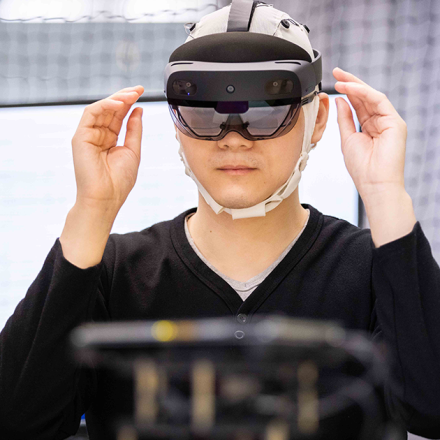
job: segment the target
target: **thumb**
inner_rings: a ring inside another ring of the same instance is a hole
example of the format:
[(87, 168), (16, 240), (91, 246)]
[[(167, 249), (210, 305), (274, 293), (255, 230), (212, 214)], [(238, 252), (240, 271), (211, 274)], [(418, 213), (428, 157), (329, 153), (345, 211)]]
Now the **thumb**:
[(354, 133), (356, 133), (356, 128), (354, 123), (352, 111), (348, 103), (342, 98), (336, 98), (337, 112), (337, 117), (341, 139), (341, 144), (344, 145), (348, 138)]
[(133, 110), (130, 116), (127, 123), (127, 127), (124, 146), (132, 150), (139, 159), (140, 161), (141, 151), (142, 127), (142, 120), (143, 108), (138, 107)]

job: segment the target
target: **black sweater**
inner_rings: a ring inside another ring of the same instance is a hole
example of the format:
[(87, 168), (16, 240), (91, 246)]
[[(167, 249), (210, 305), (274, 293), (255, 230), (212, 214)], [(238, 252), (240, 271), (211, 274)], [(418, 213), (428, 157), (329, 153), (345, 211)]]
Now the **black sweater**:
[(333, 217), (323, 215), (311, 206), (303, 205), (311, 210), (309, 223), (296, 244), (276, 268), (244, 302), (232, 288), (202, 262), (188, 243), (184, 230), (184, 218), (191, 210), (170, 221), (157, 224), (140, 232), (110, 235), (101, 264), (84, 270), (77, 268), (63, 257), (59, 239), (53, 246), (42, 269), (0, 334), (0, 433), (7, 432), (10, 440), (62, 439), (76, 432), (81, 416), (85, 411), (90, 439), (102, 439), (101, 422), (111, 411), (112, 404), (118, 397), (112, 387), (96, 374), (79, 368), (66, 349), (66, 340), (71, 330), (83, 322), (150, 319), (173, 319), (245, 315), (247, 323), (254, 315), (280, 313), (294, 317), (336, 320), (348, 328), (369, 331), (375, 339), (385, 339), (394, 358), (392, 379), (385, 390), (388, 409), (412, 432), (431, 438), (440, 437), (440, 270), (432, 256), (430, 248), (418, 222), (410, 234), (378, 248), (374, 247), (370, 232)]

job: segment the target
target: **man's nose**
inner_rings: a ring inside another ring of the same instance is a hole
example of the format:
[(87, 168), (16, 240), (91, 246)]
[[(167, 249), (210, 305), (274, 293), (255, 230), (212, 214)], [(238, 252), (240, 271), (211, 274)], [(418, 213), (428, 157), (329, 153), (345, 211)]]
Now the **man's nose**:
[(254, 141), (246, 139), (239, 133), (234, 131), (230, 131), (225, 137), (218, 141), (218, 146), (222, 149), (239, 150), (252, 148)]

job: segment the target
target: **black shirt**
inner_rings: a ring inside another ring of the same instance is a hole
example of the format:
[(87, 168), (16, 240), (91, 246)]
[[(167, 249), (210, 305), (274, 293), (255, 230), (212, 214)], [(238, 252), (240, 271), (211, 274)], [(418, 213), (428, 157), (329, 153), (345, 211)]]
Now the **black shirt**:
[(376, 339), (385, 339), (393, 356), (393, 375), (385, 392), (389, 411), (411, 431), (423, 436), (440, 437), (440, 272), (418, 222), (410, 234), (378, 248), (374, 247), (369, 230), (362, 230), (342, 220), (323, 215), (311, 206), (303, 205), (311, 210), (309, 222), (298, 241), (275, 269), (244, 302), (229, 285), (202, 262), (188, 243), (184, 230), (184, 219), (194, 208), (170, 221), (159, 223), (140, 232), (110, 235), (101, 264), (87, 269), (79, 269), (64, 258), (59, 240), (54, 245), (36, 279), (0, 334), (0, 432), (9, 432), (9, 439), (62, 439), (76, 432), (81, 415), (85, 412), (90, 439), (104, 439), (100, 424), (112, 412), (112, 403), (119, 397), (109, 384), (98, 375), (79, 369), (66, 349), (66, 339), (72, 329), (83, 322), (152, 319), (174, 319), (229, 316), (249, 323), (256, 314), (282, 314), (294, 317), (335, 320), (350, 329), (366, 330)]

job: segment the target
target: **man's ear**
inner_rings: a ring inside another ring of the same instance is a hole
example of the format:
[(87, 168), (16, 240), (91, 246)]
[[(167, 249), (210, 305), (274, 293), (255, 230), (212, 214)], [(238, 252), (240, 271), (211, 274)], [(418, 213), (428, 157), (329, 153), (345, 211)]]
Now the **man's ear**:
[(319, 108), (314, 130), (311, 141), (312, 144), (316, 144), (317, 142), (321, 140), (323, 134), (326, 127), (327, 122), (329, 113), (329, 96), (325, 93), (318, 93), (319, 103)]

